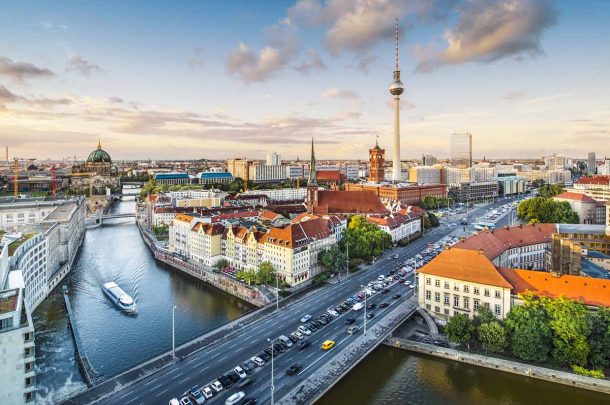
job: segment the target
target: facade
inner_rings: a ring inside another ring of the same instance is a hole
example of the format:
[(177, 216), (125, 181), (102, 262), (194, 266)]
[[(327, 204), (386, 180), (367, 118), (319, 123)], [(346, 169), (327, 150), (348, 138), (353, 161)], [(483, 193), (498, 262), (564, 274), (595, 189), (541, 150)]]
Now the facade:
[(397, 242), (418, 233), (422, 231), (422, 224), (421, 215), (408, 215), (405, 209), (385, 217), (377, 217), (371, 216), (367, 217), (367, 220), (372, 223), (377, 225), (380, 229), (387, 233), (391, 236), (393, 242)]
[(565, 157), (553, 155), (549, 157), (545, 158), (545, 163), (550, 170), (555, 170), (562, 171), (568, 168), (569, 168), (570, 164), (569, 159)]
[(249, 179), (249, 161), (245, 158), (236, 158), (227, 160), (227, 171), (232, 174), (233, 178), (240, 178), (244, 180)]
[(492, 179), (497, 182), (499, 186), (499, 196), (510, 196), (520, 194), (526, 192), (526, 182), (524, 178), (519, 176), (499, 176)]
[(204, 208), (222, 207), (226, 193), (212, 190), (183, 190), (181, 191), (173, 191), (168, 193), (171, 200), (171, 205), (175, 207), (183, 208), (206, 207)]
[(579, 224), (606, 224), (606, 201), (598, 201), (591, 197), (583, 193), (565, 192), (554, 197), (553, 200), (558, 201), (564, 201), (569, 203), (573, 211), (577, 213), (579, 217)]
[(595, 152), (590, 152), (588, 153), (587, 164), (587, 173), (590, 175), (594, 175), (596, 172), (596, 156)]
[(256, 183), (261, 182), (280, 182), (286, 179), (286, 167), (281, 165), (252, 165), (249, 171), (249, 180), (250, 180)]
[(554, 170), (549, 171), (549, 177), (548, 184), (558, 184), (571, 185), (573, 184), (572, 175), (571, 171), (562, 169)]
[(448, 167), (444, 169), (445, 173), (444, 178), (446, 184), (450, 187), (455, 187), (461, 184), (466, 183), (470, 183), (472, 180), (472, 172), (471, 168), (467, 168), (463, 167), (462, 168), (454, 167)]
[(271, 166), (278, 166), (282, 165), (281, 155), (275, 152), (268, 152), (266, 158), (266, 165)]
[(434, 259), (418, 270), (418, 304), (437, 319), (446, 320), (458, 313), (465, 314), (472, 318), (476, 313), (479, 307), (485, 306), (491, 309), (492, 313), (499, 319), (504, 319), (511, 308), (511, 293), (512, 285), (503, 278), (491, 261), (480, 252), (476, 251), (451, 248), (442, 252)]
[(369, 150), (369, 170), (368, 181), (374, 183), (379, 183), (385, 181), (385, 149), (380, 148), (377, 141), (375, 147)]
[(121, 185), (117, 167), (112, 164), (112, 160), (110, 156), (106, 151), (102, 149), (100, 141), (97, 148), (89, 154), (87, 159), (84, 163), (73, 165), (70, 177), (70, 187), (76, 190), (88, 188), (92, 194), (101, 195), (107, 194), (108, 192), (112, 193), (120, 189)]
[(458, 168), (468, 168), (472, 166), (472, 135), (468, 133), (458, 134), (460, 133), (455, 133), (451, 135), (451, 150), (450, 155), (451, 165)]
[(404, 207), (411, 205), (415, 205), (420, 204), (423, 199), (427, 196), (431, 196), (437, 198), (447, 198), (447, 187), (441, 184), (433, 185), (408, 186), (394, 185), (357, 184), (348, 184), (345, 185), (345, 190), (350, 191), (369, 191), (374, 192), (376, 196), (384, 202), (397, 203)]
[(409, 182), (416, 183), (420, 185), (431, 184), (441, 184), (441, 168), (428, 166), (416, 166), (409, 169)]
[(300, 188), (271, 189), (267, 190), (256, 190), (246, 191), (240, 194), (240, 196), (255, 195), (265, 195), (269, 200), (276, 201), (305, 200), (307, 194), (307, 190), (304, 186)]
[(286, 171), (286, 178), (291, 179), (289, 180), (301, 179), (305, 177), (305, 174), (304, 167), (299, 165), (287, 165), (286, 167), (285, 165)]
[(206, 185), (222, 184), (226, 184), (231, 183), (234, 179), (233, 174), (226, 172), (219, 172), (213, 171), (215, 172), (203, 172), (198, 175), (199, 180), (199, 184)]
[(422, 166), (432, 166), (436, 164), (437, 163), (437, 159), (435, 156), (429, 155), (423, 155), (422, 158)]
[(458, 184), (460, 185), (450, 187), (449, 192), (453, 199), (460, 202), (471, 202), (497, 198), (499, 194), (499, 184), (494, 181), (489, 182), (469, 182)]
[(182, 185), (191, 184), (191, 177), (186, 173), (182, 173), (176, 172), (178, 173), (155, 173), (153, 177), (156, 184), (161, 185)]

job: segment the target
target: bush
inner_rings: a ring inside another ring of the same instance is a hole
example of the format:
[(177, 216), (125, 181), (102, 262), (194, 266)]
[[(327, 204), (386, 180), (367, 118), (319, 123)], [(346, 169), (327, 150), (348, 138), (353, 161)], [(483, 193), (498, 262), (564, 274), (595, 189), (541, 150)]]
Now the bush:
[(576, 365), (572, 365), (572, 369), (574, 373), (579, 375), (600, 379), (604, 379), (605, 377), (603, 370), (590, 370), (580, 366)]

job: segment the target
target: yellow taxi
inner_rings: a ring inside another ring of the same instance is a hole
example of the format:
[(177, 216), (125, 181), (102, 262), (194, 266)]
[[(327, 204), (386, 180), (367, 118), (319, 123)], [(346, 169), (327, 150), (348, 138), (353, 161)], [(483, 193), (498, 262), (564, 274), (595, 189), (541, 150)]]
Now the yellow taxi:
[(335, 346), (335, 341), (331, 340), (327, 340), (323, 342), (321, 348), (324, 350), (328, 350)]

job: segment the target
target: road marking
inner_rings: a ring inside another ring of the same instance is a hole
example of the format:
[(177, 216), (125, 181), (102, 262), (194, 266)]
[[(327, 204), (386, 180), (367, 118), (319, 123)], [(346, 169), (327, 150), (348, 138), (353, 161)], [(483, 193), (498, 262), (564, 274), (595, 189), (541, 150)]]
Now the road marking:
[(171, 370), (166, 372), (166, 374), (170, 374), (179, 370), (177, 369), (179, 368), (175, 368)]
[(192, 377), (188, 376), (183, 379), (178, 382), (181, 383), (182, 383), (190, 379)]
[(157, 381), (155, 377), (154, 379), (152, 379), (149, 381), (143, 384), (144, 386), (148, 385)]
[(137, 398), (134, 398), (124, 403), (126, 405), (137, 400)]
[(165, 390), (158, 392), (160, 393), (155, 394), (156, 397), (157, 395), (157, 397), (164, 393), (168, 391), (167, 387), (166, 389), (163, 389)]

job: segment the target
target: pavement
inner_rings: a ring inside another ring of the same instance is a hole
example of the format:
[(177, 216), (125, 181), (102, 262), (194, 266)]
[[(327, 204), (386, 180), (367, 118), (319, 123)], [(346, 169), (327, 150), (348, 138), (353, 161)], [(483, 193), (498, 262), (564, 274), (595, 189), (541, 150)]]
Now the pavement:
[[(432, 243), (455, 231), (456, 227), (441, 227), (426, 231), (423, 236), (406, 247), (390, 249), (373, 264), (342, 278), (341, 282), (326, 286), (306, 295), (302, 298), (248, 324), (240, 330), (230, 333), (184, 358), (134, 382), (124, 382), (95, 387), (72, 398), (68, 403), (83, 404), (91, 403), (104, 404), (167, 404), (171, 398), (181, 398), (193, 386), (203, 387), (241, 363), (263, 351), (269, 344), (267, 340), (292, 333), (300, 324), (300, 318), (306, 314), (316, 317), (326, 312), (327, 307), (336, 306), (348, 297), (362, 290), (361, 286), (396, 268)], [(341, 315), (328, 325), (309, 336), (310, 347), (300, 352), (294, 347), (274, 359), (275, 393), (276, 400), (287, 393), (295, 386), (315, 374), (318, 368), (330, 361), (358, 335), (347, 335), (345, 320), (350, 317), (356, 318), (359, 326), (363, 326), (364, 311), (355, 312), (350, 310)], [(375, 317), (367, 322), (367, 327), (372, 327), (397, 305), (413, 296), (415, 290), (401, 284), (392, 286), (388, 294), (377, 293), (368, 299), (368, 303), (376, 303)], [(257, 398), (260, 405), (270, 403), (271, 366), (267, 364), (256, 369), (252, 376), (254, 382), (244, 389), (247, 397)], [(205, 402), (222, 404), (228, 396), (238, 391), (235, 387), (221, 392)], [(302, 364), (302, 369), (296, 376), (286, 376), (285, 371), (295, 363)], [(325, 351), (320, 348), (322, 341), (333, 339), (337, 344), (331, 351)], [(501, 205), (506, 202), (497, 202), (491, 205), (474, 209), (472, 215), (482, 215), (488, 207)], [(386, 302), (390, 304), (387, 308), (379, 309), (380, 302)], [(391, 298), (396, 293), (403, 295), (399, 300)], [(449, 219), (453, 222), (459, 222), (460, 217)], [(392, 259), (393, 254), (399, 254), (399, 259)], [(415, 282), (412, 273), (408, 280)]]

